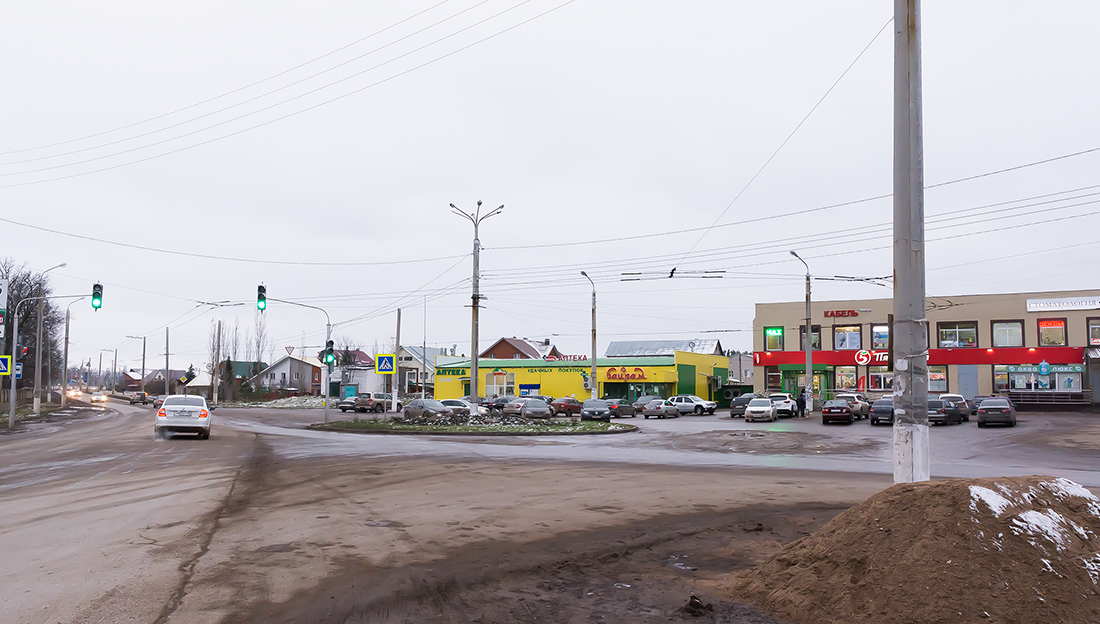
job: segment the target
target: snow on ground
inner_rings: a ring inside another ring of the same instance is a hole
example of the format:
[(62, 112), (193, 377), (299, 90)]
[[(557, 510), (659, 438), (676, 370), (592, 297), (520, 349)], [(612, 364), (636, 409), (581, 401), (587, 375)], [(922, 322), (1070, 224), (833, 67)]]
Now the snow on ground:
[[(265, 402), (243, 402), (235, 404), (233, 406), (244, 407), (281, 408), (314, 408), (318, 409), (324, 407), (324, 398), (319, 396), (298, 396), (296, 397), (288, 397)], [(333, 398), (330, 407), (335, 406), (337, 400)]]
[(971, 500), (970, 507), (972, 511), (977, 512), (977, 502), (980, 500), (994, 513), (995, 517), (1000, 517), (1012, 504), (1009, 500), (994, 491), (984, 487), (978, 486), (970, 486)]

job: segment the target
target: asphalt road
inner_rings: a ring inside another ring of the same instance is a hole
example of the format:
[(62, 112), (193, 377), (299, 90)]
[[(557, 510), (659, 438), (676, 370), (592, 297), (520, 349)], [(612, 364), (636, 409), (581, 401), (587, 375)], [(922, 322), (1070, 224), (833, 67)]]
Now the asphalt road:
[[(265, 620), (262, 609), (300, 599), (303, 588), (322, 587), (350, 562), (380, 566), (422, 564), (461, 548), (492, 542), (518, 543), (614, 526), (628, 526), (755, 505), (850, 505), (889, 485), (891, 428), (860, 422), (851, 426), (825, 426), (813, 419), (750, 424), (723, 414), (664, 420), (623, 419), (638, 425), (640, 432), (617, 435), (534, 438), (466, 438), (356, 435), (309, 431), (305, 425), (322, 420), (321, 410), (218, 409), (210, 441), (182, 435), (154, 441), (150, 408), (111, 401), (107, 409), (86, 407), (0, 435), (0, 584), (7, 589), (0, 622), (195, 622)], [(977, 428), (974, 422), (931, 430), (934, 477), (1052, 474), (1100, 488), (1095, 458), (1100, 447), (1100, 416), (1093, 414), (1024, 414), (1016, 428)]]

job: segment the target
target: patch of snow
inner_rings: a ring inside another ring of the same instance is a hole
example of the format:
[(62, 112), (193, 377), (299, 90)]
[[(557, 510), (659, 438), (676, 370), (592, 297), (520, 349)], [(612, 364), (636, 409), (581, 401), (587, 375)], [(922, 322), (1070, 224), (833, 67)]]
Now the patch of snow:
[(1090, 514), (1096, 516), (1100, 517), (1100, 498), (1096, 497), (1091, 491), (1077, 483), (1067, 479), (1061, 477), (1048, 481), (1046, 481), (1041, 484), (1049, 490), (1054, 496), (1060, 500), (1065, 500), (1071, 498), (1078, 498), (1083, 499), (1088, 502), (1087, 508)]
[[(1053, 510), (1048, 509), (1043, 512), (1032, 510), (1024, 511), (1012, 520), (1014, 532), (1020, 535), (1025, 533), (1045, 539), (1055, 544), (1058, 550), (1064, 550), (1071, 537), (1067, 530), (1069, 522), (1065, 517)], [(1033, 545), (1038, 546), (1035, 542), (1029, 540)]]
[(995, 517), (1000, 517), (1012, 504), (1008, 499), (993, 491), (984, 487), (971, 485), (969, 489), (971, 496), (971, 510), (977, 513), (977, 501), (981, 501), (994, 513)]
[(1089, 557), (1083, 557), (1082, 562), (1085, 569), (1088, 573), (1094, 585), (1100, 584), (1100, 552)]
[(1056, 575), (1059, 578), (1064, 578), (1054, 570), (1049, 560), (1045, 558), (1040, 559), (1043, 563), (1043, 571), (1046, 571)]

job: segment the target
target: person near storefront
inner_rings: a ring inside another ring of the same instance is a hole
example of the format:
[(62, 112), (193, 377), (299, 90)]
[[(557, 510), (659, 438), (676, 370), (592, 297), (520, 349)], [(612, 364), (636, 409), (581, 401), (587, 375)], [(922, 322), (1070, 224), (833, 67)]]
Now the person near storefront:
[(799, 418), (804, 418), (805, 416), (806, 398), (805, 394), (807, 389), (804, 389), (798, 393), (796, 400), (797, 409)]

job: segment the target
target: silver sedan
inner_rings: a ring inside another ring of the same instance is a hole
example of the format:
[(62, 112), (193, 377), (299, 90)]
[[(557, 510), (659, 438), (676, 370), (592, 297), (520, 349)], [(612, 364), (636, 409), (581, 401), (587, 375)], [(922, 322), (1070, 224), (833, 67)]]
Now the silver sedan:
[(769, 399), (763, 398), (759, 398), (750, 400), (745, 409), (744, 416), (746, 422), (760, 420), (775, 421), (778, 417), (778, 410), (776, 404)]
[(654, 399), (647, 403), (642, 411), (644, 418), (648, 419), (652, 416), (659, 418), (679, 417), (680, 412), (677, 406), (670, 401), (665, 399)]

